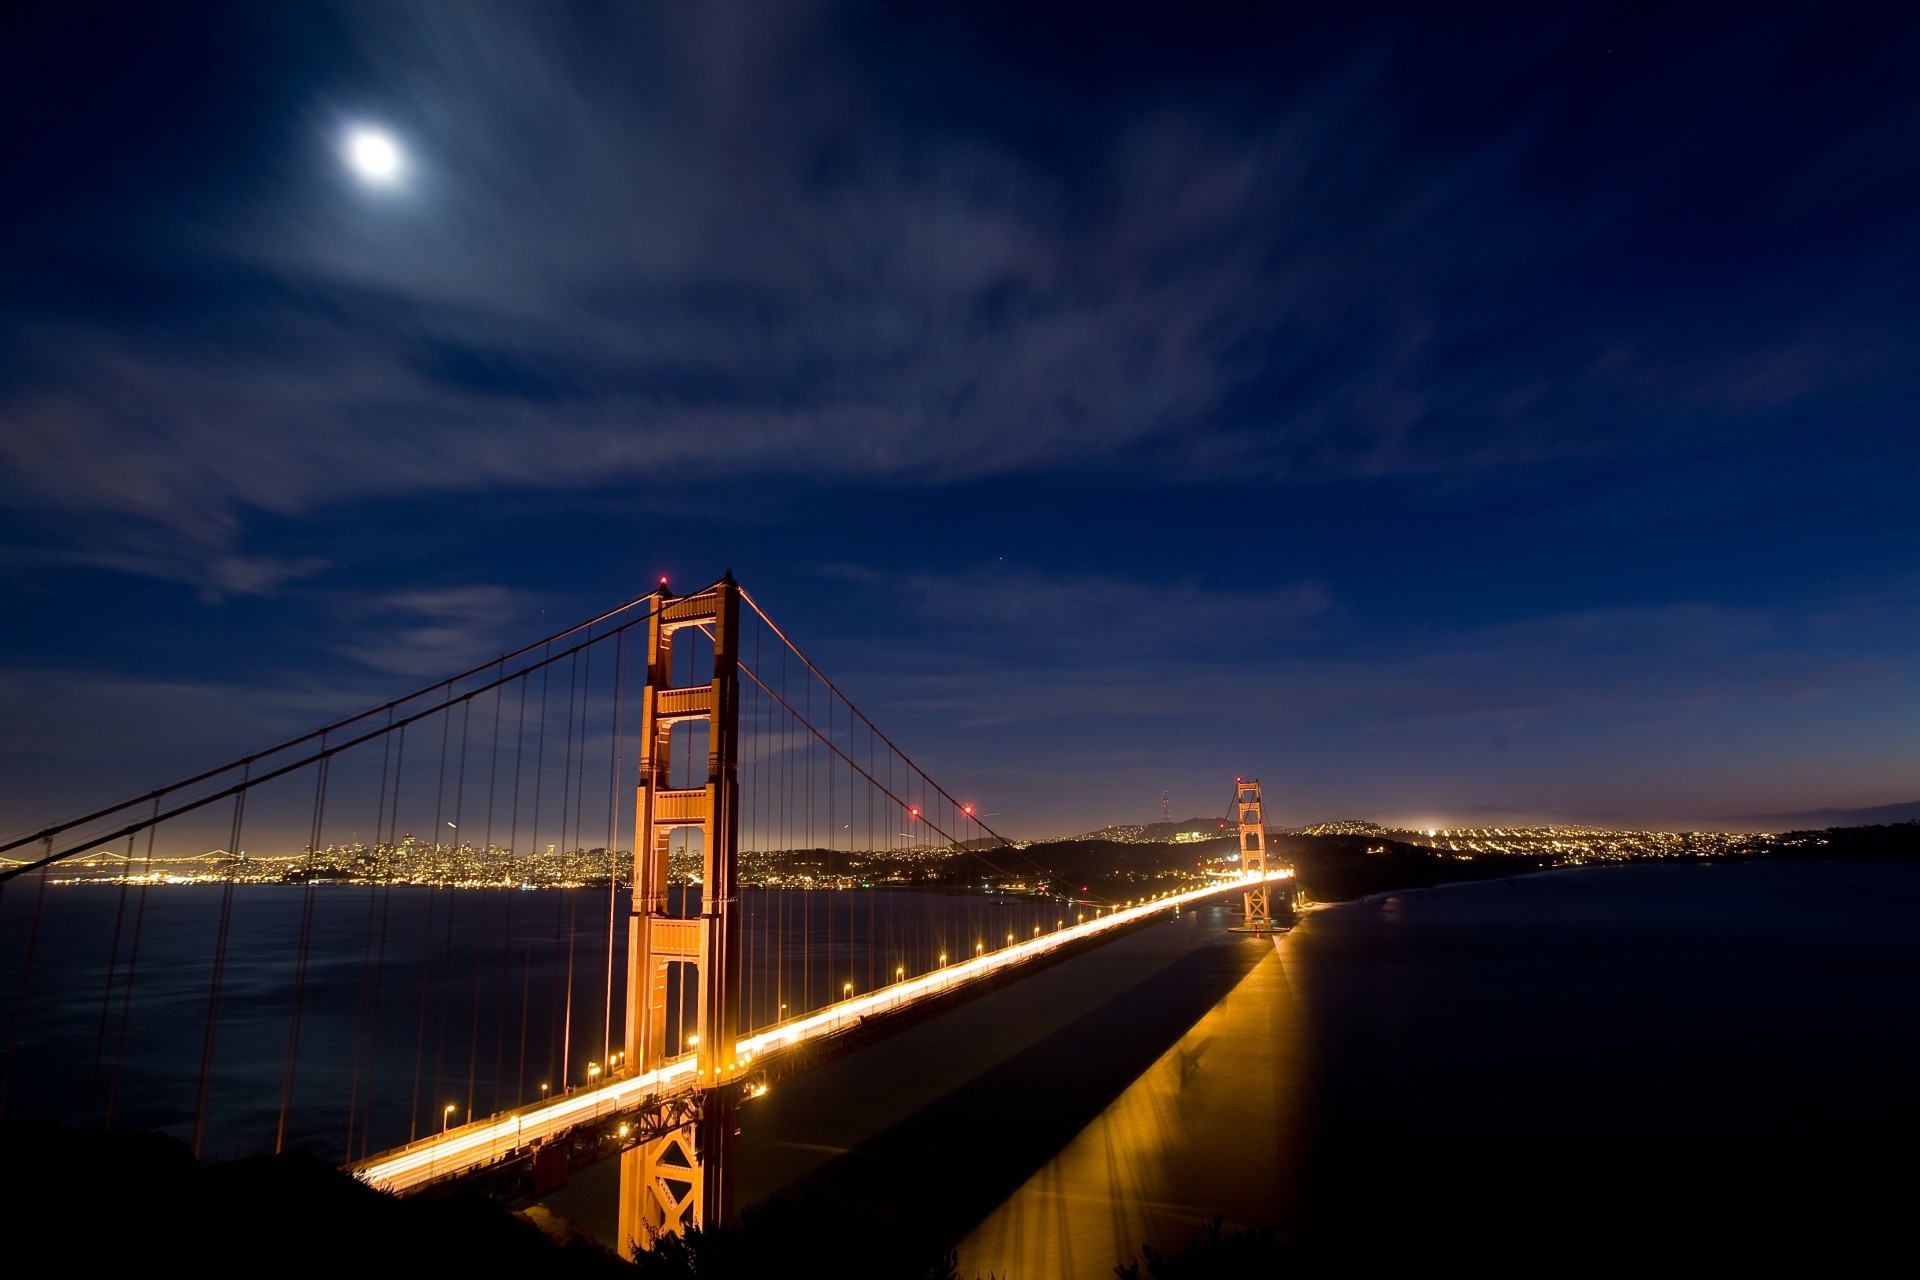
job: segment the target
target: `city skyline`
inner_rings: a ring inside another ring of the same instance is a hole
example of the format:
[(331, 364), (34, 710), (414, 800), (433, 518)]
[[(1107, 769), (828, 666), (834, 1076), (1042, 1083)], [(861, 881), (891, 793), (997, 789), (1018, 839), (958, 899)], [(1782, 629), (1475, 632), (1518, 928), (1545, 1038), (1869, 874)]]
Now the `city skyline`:
[(1902, 813), (1920, 797), (1920, 541), (1911, 288), (1920, 20), (1884, 6), (1707, 11), (1221, 7), (1200, 19), (1153, 7), (819, 4), (688, 7), (41, 6), (14, 21), (4, 89), (18, 137), (0, 313), (0, 706), (0, 825), (12, 835), (171, 781), (419, 688), (670, 581), (692, 590), (731, 570), (807, 654), (928, 773), (1023, 838), (1223, 810), (1236, 774), (1262, 779), (1276, 826), (1355, 818), (1416, 829), (1562, 822), (1631, 829), (1762, 830), (1780, 815)]

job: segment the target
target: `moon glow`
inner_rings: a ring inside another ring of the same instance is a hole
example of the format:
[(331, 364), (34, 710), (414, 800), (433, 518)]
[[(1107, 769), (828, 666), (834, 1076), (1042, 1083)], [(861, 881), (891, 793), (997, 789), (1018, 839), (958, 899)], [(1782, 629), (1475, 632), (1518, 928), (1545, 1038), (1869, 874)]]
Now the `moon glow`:
[(355, 173), (364, 181), (376, 185), (389, 185), (398, 180), (404, 166), (401, 152), (394, 138), (380, 129), (356, 128), (348, 135), (344, 149), (346, 160)]

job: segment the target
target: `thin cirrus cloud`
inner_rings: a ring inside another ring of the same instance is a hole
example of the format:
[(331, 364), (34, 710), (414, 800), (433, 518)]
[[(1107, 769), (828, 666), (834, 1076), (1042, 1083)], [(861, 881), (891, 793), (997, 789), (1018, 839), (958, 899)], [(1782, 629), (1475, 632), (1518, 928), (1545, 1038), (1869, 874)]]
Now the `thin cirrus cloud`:
[(915, 485), (1059, 470), (1287, 476), (1482, 473), (1643, 449), (1615, 427), (1722, 369), (1722, 412), (1766, 411), (1854, 376), (1826, 360), (1790, 358), (1818, 338), (1776, 333), (1742, 356), (1672, 349), (1664, 337), (1686, 322), (1633, 319), (1609, 335), (1610, 361), (1540, 319), (1526, 281), (1581, 251), (1631, 209), (1553, 220), (1517, 190), (1545, 128), (1530, 118), (1474, 145), (1421, 154), (1409, 142), (1419, 108), (1378, 51), (1337, 63), (1252, 129), (1144, 100), (1120, 104), (1069, 177), (1004, 138), (946, 132), (904, 115), (849, 131), (871, 70), (835, 52), (845, 76), (796, 74), (822, 35), (806, 14), (782, 18), (744, 42), (721, 20), (683, 14), (616, 20), (616, 44), (655, 34), (712, 52), (619, 87), (566, 73), (589, 34), (508, 10), (482, 20), (371, 10), (368, 59), (413, 83), (423, 187), (401, 212), (261, 190), (216, 227), (159, 231), (154, 245), (232, 284), (178, 298), (187, 325), (166, 341), (77, 318), (4, 404), (10, 495), (18, 503), (162, 528), (180, 557), (232, 550), (254, 509), (307, 516), (344, 502), (398, 492), (571, 491), (668, 465), (719, 461), (815, 484), (878, 478)]

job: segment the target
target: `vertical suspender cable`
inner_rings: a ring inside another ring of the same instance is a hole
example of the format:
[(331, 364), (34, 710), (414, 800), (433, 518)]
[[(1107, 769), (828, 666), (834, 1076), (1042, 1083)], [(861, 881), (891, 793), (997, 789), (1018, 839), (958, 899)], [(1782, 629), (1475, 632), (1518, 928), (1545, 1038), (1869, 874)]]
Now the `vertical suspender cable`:
[[(420, 929), (420, 952), (417, 1005), (413, 1058), (409, 1142), (420, 1136), (418, 1129), (431, 969), (434, 957), (433, 944), (434, 928), (440, 888), (439, 877), (435, 876), (427, 883), (426, 918)], [(430, 846), (436, 863), (444, 815), (444, 795), (451, 713), (443, 713), (441, 742), (436, 773), (436, 793)], [(448, 889), (448, 913), (452, 908), (452, 891)], [(421, 856), (416, 845), (415, 857)]]
[[(480, 881), (482, 908), (475, 936), (471, 1022), (469, 1037), (469, 1058), (466, 1097), (470, 1112), (477, 1106), (478, 1060), (481, 1033), (481, 1021), (490, 936), (486, 926), (486, 905), (493, 892), (492, 874), (495, 858), (493, 823), (498, 780), (498, 756), (504, 689), (496, 685), (493, 724), (489, 754), (486, 813), (480, 858), (484, 873)], [(513, 895), (508, 891), (503, 900), (502, 954), (506, 954), (505, 939), (510, 930)], [(498, 1065), (497, 1061), (487, 1110), (489, 1114), (498, 1110)], [(500, 1009), (494, 1009), (496, 1023), (500, 1022)], [(505, 999), (503, 983), (500, 998)]]
[(373, 969), (369, 1007), (366, 1076), (366, 1104), (360, 1111), (359, 1154), (364, 1155), (369, 1150), (380, 1069), (381, 1024), (387, 939), (391, 911), (393, 868), (392, 857), (398, 838), (407, 726), (398, 728), (394, 754), (393, 795), (385, 840), (379, 851), (382, 874), (374, 896), (378, 904), (378, 922), (373, 931)]
[[(437, 1097), (445, 1091), (448, 1022), (454, 996), (453, 963), (456, 937), (455, 926), (456, 914), (463, 898), (458, 879), (449, 882), (444, 941), (441, 956), (441, 977), (438, 997), (436, 1001), (435, 1056), (433, 1074)], [(450, 828), (451, 854), (447, 864), (449, 870), (464, 867), (466, 860), (462, 853), (461, 821), (463, 817), (464, 783), (469, 739), (471, 731), (471, 700), (461, 702), (462, 734), (456, 760), (455, 795)], [(471, 1118), (471, 1100), (469, 1096), (467, 1119)], [(477, 970), (472, 978), (477, 981)]]
[(624, 704), (627, 631), (622, 627), (616, 639), (613, 684), (613, 703), (610, 718), (607, 806), (606, 820), (607, 898), (605, 999), (603, 1014), (602, 1059), (610, 1061), (613, 1041), (613, 1002), (615, 986), (615, 936), (617, 920), (619, 867), (617, 801), (621, 773), (622, 713)]
[[(370, 995), (375, 913), (379, 890), (370, 883), (368, 899), (368, 912), (364, 929), (359, 993), (356, 1005), (355, 1030), (348, 1112), (346, 1154), (350, 1159), (355, 1152), (359, 1118), (359, 1101), (363, 1050), (370, 1031), (367, 1017)], [(392, 735), (383, 735), (382, 752), (372, 847), (363, 855), (368, 876), (378, 878), (381, 871), (380, 854), (385, 816), (388, 767), (394, 742)], [(388, 721), (390, 726), (395, 716), (389, 708)]]
[(209, 992), (191, 1143), (192, 1152), (197, 1158), (202, 1154), (207, 1122), (207, 1108), (214, 1058), (225, 960), (230, 934), (235, 866), (240, 858), (244, 811), (246, 773), (242, 775), (243, 789), (235, 794), (229, 845), (227, 874), (223, 882), (220, 915)]
[[(25, 1030), (25, 1018), (31, 986), (33, 963), (40, 929), (49, 865), (42, 865), (39, 870), (18, 988), (11, 1017), (4, 1066), (0, 1068), (0, 1121), (5, 1117), (20, 1042)], [(48, 836), (44, 842), (51, 853), (52, 836)]]
[(91, 1128), (96, 1091), (104, 1060), (113, 994), (117, 983), (121, 935), (125, 918), (132, 871), (135, 836), (130, 834), (122, 867), (105, 979), (102, 985), (101, 999), (94, 1046), (84, 1101), (83, 1124)]
[(314, 856), (320, 845), (331, 757), (322, 757), (317, 767), (308, 846), (307, 871), (302, 890), (301, 916), (296, 945), (296, 964), (290, 1001), (288, 1038), (283, 1065), (282, 1084), (274, 1151), (279, 1154), (285, 1147), (295, 1086), (313, 922), (315, 885), (312, 873)]
[[(130, 1029), (133, 994), (138, 971), (138, 962), (147, 894), (153, 878), (152, 865), (157, 822), (148, 824), (146, 833), (148, 838), (139, 891), (136, 897), (134, 925), (121, 1004), (120, 1022), (116, 1034), (106, 1101), (102, 1121), (103, 1130), (112, 1127), (119, 1086), (126, 1058), (126, 1045)], [(161, 801), (155, 796), (152, 812), (157, 816)]]
[[(569, 884), (561, 890), (567, 906), (567, 924), (565, 937), (566, 955), (560, 1059), (566, 1072), (571, 1072), (571, 1042), (573, 1015), (572, 1001), (574, 988), (578, 891)], [(577, 655), (570, 663), (566, 751), (563, 763), (563, 789), (560, 824), (561, 846), (567, 843), (567, 823), (570, 805), (577, 789), (573, 787), (573, 736), (579, 666)], [(562, 855), (571, 861), (570, 852), (562, 848)]]

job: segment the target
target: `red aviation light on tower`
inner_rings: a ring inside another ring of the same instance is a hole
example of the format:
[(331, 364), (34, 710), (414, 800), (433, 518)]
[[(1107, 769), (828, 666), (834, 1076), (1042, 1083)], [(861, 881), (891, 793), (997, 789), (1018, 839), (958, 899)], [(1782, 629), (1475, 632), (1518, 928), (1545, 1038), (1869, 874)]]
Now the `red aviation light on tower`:
[(968, 804), (962, 806), (962, 811), (965, 816), (972, 817), (974, 813), (974, 806)]
[(918, 819), (921, 815), (921, 809), (917, 806), (913, 806), (908, 809), (908, 816), (913, 819)]

